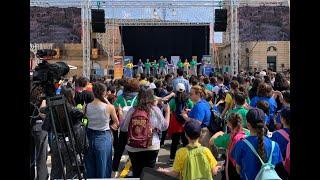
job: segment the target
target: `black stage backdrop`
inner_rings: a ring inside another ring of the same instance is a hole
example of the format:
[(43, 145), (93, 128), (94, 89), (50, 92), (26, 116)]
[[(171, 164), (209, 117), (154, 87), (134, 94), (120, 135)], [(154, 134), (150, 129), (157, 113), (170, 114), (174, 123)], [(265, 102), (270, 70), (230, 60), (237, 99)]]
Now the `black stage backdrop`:
[(192, 56), (198, 56), (198, 61), (200, 61), (203, 55), (209, 54), (209, 26), (124, 26), (120, 29), (124, 46), (125, 55), (129, 56), (133, 56), (135, 65), (140, 57), (145, 63), (145, 59), (149, 58), (151, 60), (157, 59), (158, 60), (160, 56), (165, 56), (170, 61), (170, 56), (180, 56), (184, 62), (185, 57), (190, 61)]

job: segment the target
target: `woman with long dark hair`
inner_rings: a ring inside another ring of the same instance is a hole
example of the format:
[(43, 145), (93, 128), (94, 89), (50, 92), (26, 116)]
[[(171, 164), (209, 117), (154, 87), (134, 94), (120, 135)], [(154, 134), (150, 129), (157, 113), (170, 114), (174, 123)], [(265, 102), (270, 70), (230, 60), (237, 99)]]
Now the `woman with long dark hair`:
[(262, 81), (262, 79), (260, 78), (255, 78), (253, 81), (253, 83), (251, 89), (249, 91), (249, 96), (250, 100), (257, 95), (257, 90), (259, 85)]
[[(258, 173), (261, 167), (261, 163), (257, 156), (253, 152), (250, 148), (247, 143), (250, 143), (255, 149), (257, 153), (265, 164), (272, 155), (272, 159), (271, 164), (278, 166), (282, 166), (283, 168), (282, 161), (282, 157), (280, 149), (278, 144), (272, 141), (268, 138), (264, 136), (264, 122), (265, 114), (262, 110), (257, 108), (254, 108), (249, 110), (247, 114), (248, 129), (250, 130), (250, 136), (241, 141), (236, 144), (231, 152), (231, 156), (235, 161), (236, 165), (236, 169), (241, 179), (254, 179)], [(272, 146), (274, 146), (272, 153)]]
[[(110, 178), (112, 170), (112, 133), (109, 128), (115, 130), (119, 127), (119, 123), (114, 106), (108, 103), (105, 98), (107, 92), (106, 86), (102, 83), (94, 83), (93, 88), (94, 100), (90, 103), (86, 105), (85, 110), (86, 115), (89, 121), (87, 132), (89, 143), (89, 149), (85, 156), (85, 164), (88, 178)], [(110, 125), (110, 117), (112, 118), (113, 124)]]
[[(138, 104), (130, 109), (121, 126), (121, 131), (128, 132), (128, 143), (126, 146), (132, 165), (132, 170), (134, 178), (140, 177), (141, 172), (144, 167), (149, 167), (154, 168), (156, 163), (156, 159), (158, 155), (160, 148), (160, 135), (161, 131), (165, 131), (168, 127), (170, 119), (170, 109), (168, 105), (164, 110), (166, 114), (164, 118), (161, 111), (158, 106), (152, 89), (148, 89), (144, 87), (142, 87), (139, 92), (138, 97)], [(134, 135), (135, 139), (132, 139)], [(146, 131), (142, 130), (145, 129)]]

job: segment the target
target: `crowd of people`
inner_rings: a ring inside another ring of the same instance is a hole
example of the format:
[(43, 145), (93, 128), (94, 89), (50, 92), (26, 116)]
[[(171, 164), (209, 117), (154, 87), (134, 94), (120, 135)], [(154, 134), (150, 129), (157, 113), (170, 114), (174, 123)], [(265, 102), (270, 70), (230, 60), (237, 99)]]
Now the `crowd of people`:
[[(282, 72), (277, 73), (267, 70), (253, 73), (241, 72), (235, 77), (228, 74), (213, 73), (209, 76), (197, 75), (190, 75), (180, 67), (175, 73), (168, 73), (164, 76), (150, 76), (150, 72), (137, 74), (132, 78), (124, 77), (120, 79), (104, 79), (92, 81), (83, 77), (75, 77), (70, 81), (62, 82), (59, 93), (65, 95), (70, 112), (75, 109), (83, 114), (88, 119), (86, 133), (88, 140), (88, 147), (84, 154), (84, 162), (88, 178), (104, 178), (119, 177), (120, 173), (119, 165), (122, 155), (127, 151), (130, 160), (133, 177), (140, 177), (144, 167), (149, 167), (167, 175), (173, 176), (179, 179), (213, 179), (218, 172), (222, 173), (222, 179), (254, 179), (261, 174), (261, 167), (267, 165), (271, 167), (281, 179), (288, 179), (290, 172), (290, 82)], [(43, 120), (42, 133), (43, 138), (48, 137), (49, 142), (44, 143), (43, 152), (46, 145), (50, 145), (52, 166), (50, 179), (62, 178), (62, 170), (60, 166), (57, 152), (56, 141), (60, 141), (59, 137), (51, 137), (50, 128), (45, 128), (45, 112), (41, 114), (35, 121)], [(159, 151), (163, 146), (166, 139), (172, 140), (170, 146), (170, 157), (168, 163), (173, 168), (162, 168), (156, 167)], [(31, 101), (41, 107), (46, 107), (45, 101), (39, 101), (38, 97), (42, 93), (36, 90), (31, 96)], [(66, 164), (67, 178), (72, 178), (75, 174), (70, 167), (75, 159), (70, 159)], [(38, 177), (44, 179), (48, 177), (48, 172), (45, 167), (38, 167)], [(37, 166), (44, 166), (43, 162), (47, 157), (37, 161)], [(71, 113), (71, 120), (79, 116), (72, 116), (78, 113)], [(220, 158), (225, 159), (224, 163), (217, 163)], [(67, 153), (63, 151), (63, 155), (66, 160)]]

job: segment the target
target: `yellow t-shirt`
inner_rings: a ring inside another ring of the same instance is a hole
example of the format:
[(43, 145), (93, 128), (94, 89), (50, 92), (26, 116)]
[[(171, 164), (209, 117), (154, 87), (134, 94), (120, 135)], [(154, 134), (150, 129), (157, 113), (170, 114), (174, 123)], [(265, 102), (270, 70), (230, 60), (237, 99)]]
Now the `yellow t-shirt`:
[[(188, 153), (188, 151), (187, 147), (184, 147), (177, 150), (173, 165), (173, 171), (178, 172), (180, 175), (181, 176)], [(204, 152), (206, 156), (211, 167), (211, 169), (215, 168), (217, 166), (217, 162), (215, 158), (212, 154), (210, 150), (206, 147)], [(200, 146), (200, 143), (197, 143), (196, 146)], [(182, 179), (184, 179), (183, 176)]]
[(185, 68), (189, 67), (191, 65), (187, 62), (185, 62), (184, 65)]
[(127, 68), (132, 69), (133, 68), (133, 64), (132, 63), (128, 63), (126, 66)]
[(233, 99), (231, 95), (228, 93), (227, 92), (225, 100), (226, 104), (229, 104), (232, 108), (233, 103)]

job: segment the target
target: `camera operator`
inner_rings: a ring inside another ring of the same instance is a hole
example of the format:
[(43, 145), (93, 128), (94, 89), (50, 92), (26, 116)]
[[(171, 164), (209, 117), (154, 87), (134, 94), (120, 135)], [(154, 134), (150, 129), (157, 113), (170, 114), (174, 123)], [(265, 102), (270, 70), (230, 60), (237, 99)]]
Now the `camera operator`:
[[(47, 132), (42, 130), (43, 119), (44, 115), (39, 112), (39, 108), (42, 102), (41, 98), (42, 92), (39, 86), (31, 92), (30, 100), (31, 104), (31, 109), (30, 113), (32, 113), (31, 116), (31, 129), (30, 150), (31, 154), (30, 158), (31, 162), (30, 169), (30, 179), (33, 180), (35, 179), (40, 180), (44, 180), (48, 179), (49, 176), (46, 162), (47, 160), (48, 135), (48, 133)], [(36, 167), (36, 174), (35, 171), (35, 165)]]
[[(76, 159), (75, 160), (74, 153), (75, 153), (72, 149), (71, 143), (69, 139), (70, 137), (66, 137), (67, 146), (66, 146), (63, 137), (63, 133), (67, 136), (66, 132), (58, 132), (58, 137), (53, 137), (53, 140), (51, 150), (51, 159), (52, 167), (50, 179), (59, 179), (63, 178), (63, 170), (61, 166), (61, 162), (60, 161), (58, 147), (62, 153), (62, 157), (66, 170), (66, 178), (72, 178), (76, 175), (77, 171), (74, 171), (74, 167)], [(75, 133), (75, 142), (80, 142), (79, 138), (80, 139), (86, 137), (82, 135), (85, 130), (81, 125), (81, 121), (84, 115), (82, 111), (75, 107), (75, 103), (74, 96), (75, 98), (75, 93), (71, 86), (67, 85), (68, 86), (62, 86), (61, 90), (61, 94), (67, 99), (66, 103), (67, 109), (72, 127)], [(51, 127), (51, 120), (49, 115), (47, 112), (47, 117), (44, 124), (43, 128), (49, 131), (54, 131)], [(84, 145), (76, 143), (76, 151), (78, 151), (79, 147)], [(67, 119), (63, 118), (64, 122)], [(60, 130), (56, 129), (58, 131), (62, 131)], [(58, 146), (56, 145), (58, 141)], [(62, 112), (57, 112), (60, 113)]]

